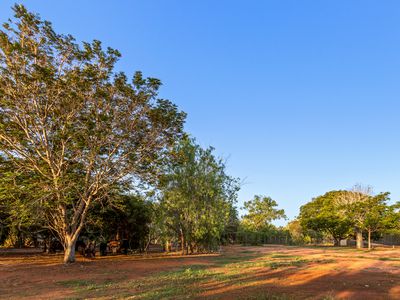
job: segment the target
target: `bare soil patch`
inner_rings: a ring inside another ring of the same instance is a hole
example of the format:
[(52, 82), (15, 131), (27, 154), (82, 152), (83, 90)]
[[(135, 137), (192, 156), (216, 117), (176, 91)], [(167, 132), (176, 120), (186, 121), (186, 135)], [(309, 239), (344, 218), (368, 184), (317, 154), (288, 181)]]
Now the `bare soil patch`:
[(0, 252), (0, 299), (179, 299), (363, 299), (400, 299), (400, 249), (379, 248), (372, 251), (343, 248), (269, 246), (252, 247), (231, 246), (223, 248), (221, 255), (177, 256), (169, 255), (153, 256), (114, 256), (98, 258), (91, 260), (78, 257), (78, 263), (63, 266), (61, 255), (45, 255), (38, 253)]

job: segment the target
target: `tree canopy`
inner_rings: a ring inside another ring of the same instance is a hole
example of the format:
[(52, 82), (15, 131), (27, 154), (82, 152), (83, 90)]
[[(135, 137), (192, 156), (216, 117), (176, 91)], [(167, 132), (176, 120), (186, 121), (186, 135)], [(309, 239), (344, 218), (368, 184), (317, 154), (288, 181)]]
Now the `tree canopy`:
[(287, 218), (286, 217), (284, 210), (276, 208), (278, 205), (276, 201), (269, 197), (257, 195), (253, 199), (245, 202), (243, 208), (247, 210), (247, 214), (243, 218), (243, 224), (247, 229), (259, 231), (269, 227), (271, 223), (271, 221), (283, 218)]
[(314, 199), (300, 208), (299, 220), (303, 228), (328, 233), (334, 239), (335, 245), (338, 245), (340, 240), (348, 237), (354, 234), (357, 240), (357, 246), (362, 248), (363, 238), (363, 232), (368, 232), (368, 244), (371, 248), (371, 233), (387, 230), (398, 226), (398, 215), (397, 210), (398, 204), (389, 205), (389, 193), (381, 193), (374, 196), (370, 190), (363, 189), (359, 186), (350, 190), (331, 191)]
[(120, 56), (118, 51), (111, 48), (103, 49), (100, 41), (78, 44), (71, 35), (63, 35), (55, 33), (50, 22), (41, 20), (39, 16), (29, 12), (21, 5), (14, 6), (15, 18), (4, 24), (0, 34), (0, 154), (20, 172), (26, 174), (33, 173), (26, 182), (39, 188), (41, 205), (47, 210), (48, 224), (60, 237), (66, 250), (65, 262), (74, 261), (74, 245), (82, 229), (93, 202), (102, 201), (116, 185), (128, 188), (133, 182), (143, 181), (154, 182), (168, 150), (180, 136), (185, 116), (171, 101), (156, 98), (161, 82), (154, 78), (145, 78), (137, 71), (130, 83), (125, 73), (115, 73), (115, 65)]
[(299, 217), (301, 225), (305, 228), (324, 232), (330, 234), (333, 238), (337, 246), (340, 240), (349, 236), (352, 231), (352, 221), (348, 214), (340, 212), (337, 202), (337, 199), (342, 195), (343, 191), (330, 191), (323, 195), (315, 198), (311, 201), (300, 208), (300, 213)]

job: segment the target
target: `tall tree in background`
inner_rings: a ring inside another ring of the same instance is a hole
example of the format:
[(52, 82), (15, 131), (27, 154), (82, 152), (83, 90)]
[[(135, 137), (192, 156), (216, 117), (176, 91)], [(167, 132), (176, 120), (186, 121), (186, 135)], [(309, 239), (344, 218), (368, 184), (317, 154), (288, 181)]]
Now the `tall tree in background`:
[(283, 209), (278, 209), (277, 206), (278, 206), (277, 202), (269, 197), (262, 196), (256, 195), (253, 199), (244, 203), (244, 207), (248, 212), (243, 218), (242, 222), (245, 227), (251, 230), (260, 231), (270, 225), (272, 221), (277, 219), (286, 218), (285, 213)]
[(9, 246), (20, 247), (24, 247), (26, 239), (34, 240), (37, 233), (44, 230), (44, 208), (41, 204), (41, 198), (45, 193), (37, 183), (38, 177), (36, 173), (31, 171), (23, 172), (16, 170), (12, 161), (0, 157), (0, 230), (4, 234), (0, 234), (0, 245), (4, 243)]
[(114, 66), (120, 56), (119, 52), (110, 48), (103, 50), (100, 42), (96, 41), (79, 46), (71, 35), (61, 35), (54, 32), (50, 23), (29, 12), (22, 5), (15, 5), (15, 19), (4, 24), (4, 29), (0, 31), (0, 154), (12, 163), (16, 171), (23, 174), (34, 173), (35, 187), (40, 187), (41, 193), (33, 196), (46, 211), (49, 226), (58, 234), (65, 248), (64, 262), (73, 262), (75, 258), (75, 245), (92, 204), (105, 198), (116, 185), (128, 186), (133, 182), (153, 179), (170, 145), (180, 136), (185, 116), (170, 101), (157, 99), (157, 91), (161, 83), (155, 78), (144, 79), (140, 73), (136, 73), (131, 84), (124, 73), (114, 73)]

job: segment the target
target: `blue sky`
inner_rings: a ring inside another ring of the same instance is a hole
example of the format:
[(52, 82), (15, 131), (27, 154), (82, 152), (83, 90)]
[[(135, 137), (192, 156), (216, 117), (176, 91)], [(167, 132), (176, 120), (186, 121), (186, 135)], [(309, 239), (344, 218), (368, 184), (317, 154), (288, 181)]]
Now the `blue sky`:
[[(255, 194), (269, 195), (278, 202), (290, 218), (297, 216), (299, 207), (313, 197), (333, 189), (348, 188), (357, 183), (371, 184), (376, 192), (391, 191), (393, 200), (400, 200), (400, 118), (400, 1), (306, 1), (286, 0), (264, 1), (99, 1), (77, 1), (32, 0), (19, 2), (52, 22), (57, 32), (74, 34), (78, 41), (100, 39), (105, 45), (119, 49), (124, 54), (117, 67), (131, 75), (135, 70), (141, 70), (145, 75), (160, 78), (164, 84), (160, 96), (170, 99), (188, 114), (186, 128), (203, 146), (214, 145), (218, 154), (228, 158), (228, 172), (245, 180), (239, 196), (239, 206)], [(11, 16), (10, 8), (15, 1), (1, 0), (0, 5), (0, 22)]]

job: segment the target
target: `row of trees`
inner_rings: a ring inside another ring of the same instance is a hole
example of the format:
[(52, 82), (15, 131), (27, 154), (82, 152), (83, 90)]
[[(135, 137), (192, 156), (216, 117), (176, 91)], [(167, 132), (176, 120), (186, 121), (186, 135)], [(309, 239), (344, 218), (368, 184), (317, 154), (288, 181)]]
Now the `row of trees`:
[(385, 229), (392, 228), (397, 224), (398, 206), (388, 204), (388, 193), (373, 195), (367, 190), (334, 191), (316, 198), (302, 207), (298, 221), (290, 223), (287, 229), (272, 226), (273, 221), (287, 216), (270, 197), (257, 196), (243, 205), (247, 213), (240, 221), (235, 206), (240, 185), (237, 179), (227, 175), (224, 162), (215, 156), (212, 148), (202, 148), (184, 132), (183, 127), (186, 115), (170, 101), (157, 97), (161, 82), (154, 78), (145, 78), (137, 71), (131, 80), (123, 73), (114, 71), (120, 55), (118, 51), (110, 48), (104, 49), (99, 41), (77, 44), (72, 36), (55, 33), (51, 24), (17, 4), (14, 8), (15, 18), (4, 24), (0, 35), (0, 242), (22, 246), (28, 239), (35, 245), (39, 237), (46, 239), (56, 236), (64, 248), (64, 262), (74, 262), (76, 243), (81, 235), (104, 241), (120, 236), (128, 242), (130, 248), (144, 250), (151, 242), (162, 243), (167, 250), (178, 243), (184, 254), (205, 251), (214, 251), (222, 241), (236, 241), (246, 243), (258, 243), (268, 241), (292, 242), (300, 239), (299, 226), (308, 236), (330, 234), (336, 243), (354, 233), (358, 238), (358, 246), (362, 241), (362, 233), (367, 232), (369, 237)]
[(244, 208), (249, 212), (238, 222), (236, 241), (245, 244), (279, 243), (284, 244), (316, 244), (333, 242), (335, 246), (339, 246), (341, 240), (355, 239), (357, 248), (362, 248), (366, 238), (368, 242), (368, 248), (371, 248), (372, 240), (380, 239), (386, 234), (398, 233), (400, 228), (400, 203), (390, 204), (389, 193), (373, 194), (372, 187), (357, 185), (348, 190), (331, 191), (315, 198), (301, 207), (299, 216), (284, 227), (276, 227), (270, 222), (286, 217), (283, 210), (279, 209), (277, 203), (269, 197), (255, 196), (253, 200), (245, 202)]

